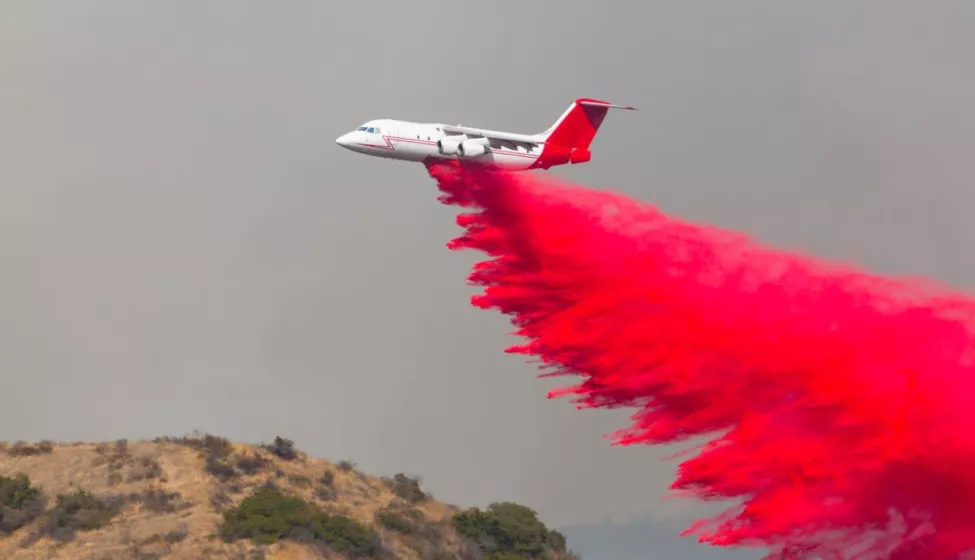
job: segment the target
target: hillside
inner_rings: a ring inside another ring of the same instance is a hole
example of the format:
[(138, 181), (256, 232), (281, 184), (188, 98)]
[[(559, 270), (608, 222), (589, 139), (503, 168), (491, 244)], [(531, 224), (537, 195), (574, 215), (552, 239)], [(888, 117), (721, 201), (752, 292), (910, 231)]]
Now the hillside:
[(531, 509), (512, 503), (495, 504), (484, 510), (463, 510), (437, 501), (422, 490), (418, 479), (400, 473), (388, 478), (365, 476), (349, 462), (334, 463), (298, 452), (289, 440), (279, 438), (267, 446), (239, 444), (204, 433), (183, 437), (137, 442), (50, 444), (0, 444), (0, 558), (146, 559), (165, 558), (301, 559), (306, 558), (413, 558), (426, 560), (523, 559), (568, 559), (562, 534), (546, 528)]

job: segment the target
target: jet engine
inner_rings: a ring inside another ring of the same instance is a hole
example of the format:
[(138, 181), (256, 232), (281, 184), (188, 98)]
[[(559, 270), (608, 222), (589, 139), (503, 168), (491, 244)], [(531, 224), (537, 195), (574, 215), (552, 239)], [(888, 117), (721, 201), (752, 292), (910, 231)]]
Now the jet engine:
[(465, 141), (459, 145), (458, 150), (459, 155), (463, 157), (474, 157), (485, 154), (487, 150), (486, 145), (490, 141), (486, 139), (478, 139), (476, 140), (469, 140)]
[(442, 139), (437, 141), (437, 147), (440, 154), (449, 155), (457, 153), (459, 147), (461, 143), (456, 140), (448, 139)]

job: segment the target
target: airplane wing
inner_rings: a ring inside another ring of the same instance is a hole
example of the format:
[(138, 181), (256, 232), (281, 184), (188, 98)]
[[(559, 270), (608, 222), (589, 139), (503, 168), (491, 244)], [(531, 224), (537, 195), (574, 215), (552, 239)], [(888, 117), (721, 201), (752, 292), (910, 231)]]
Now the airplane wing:
[(483, 137), (489, 139), (521, 145), (529, 147), (541, 144), (543, 140), (535, 136), (504, 132), (481, 129), (461, 126), (445, 125), (441, 129), (448, 134), (462, 134), (471, 137)]
[[(521, 146), (530, 150), (545, 143), (547, 133), (532, 135), (521, 134), (468, 127), (457, 125), (443, 125), (442, 129), (448, 136), (453, 135), (465, 135), (472, 138), (487, 138), (492, 145), (501, 144), (506, 144), (512, 147)], [(613, 104), (601, 101), (584, 99), (574, 102), (580, 105), (593, 106), (608, 108), (615, 108), (627, 110), (636, 110), (635, 107)]]

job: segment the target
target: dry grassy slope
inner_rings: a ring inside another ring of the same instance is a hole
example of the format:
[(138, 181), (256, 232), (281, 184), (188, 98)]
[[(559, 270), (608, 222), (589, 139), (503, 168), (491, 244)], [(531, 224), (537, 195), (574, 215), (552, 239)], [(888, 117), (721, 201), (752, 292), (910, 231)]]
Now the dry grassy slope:
[[(345, 471), (326, 460), (310, 458), (300, 452), (295, 460), (283, 460), (263, 448), (233, 443), (233, 456), (255, 454), (269, 462), (253, 475), (242, 473), (222, 482), (205, 470), (204, 453), (187, 445), (169, 442), (128, 442), (127, 452), (117, 453), (114, 444), (56, 444), (51, 451), (27, 456), (0, 450), (0, 474), (7, 476), (25, 472), (48, 499), (47, 511), (53, 507), (56, 495), (84, 488), (97, 496), (140, 493), (157, 488), (179, 496), (171, 502), (177, 511), (154, 511), (142, 501), (129, 499), (121, 513), (102, 529), (77, 533), (69, 542), (60, 542), (48, 536), (29, 542), (43, 520), (38, 520), (0, 540), (0, 559), (36, 558), (251, 558), (254, 547), (248, 540), (227, 544), (215, 537), (225, 509), (239, 504), (254, 489), (272, 479), (280, 489), (321, 505), (327, 512), (345, 515), (374, 526), (398, 558), (420, 558), (399, 533), (385, 531), (375, 523), (376, 511), (399, 499), (384, 481), (352, 471)], [(337, 555), (326, 556), (312, 548), (287, 541), (263, 547), (265, 558), (342, 558)], [(448, 521), (456, 509), (430, 499), (416, 506), (430, 522)], [(316, 497), (324, 471), (334, 472), (334, 500)], [(446, 522), (437, 539), (452, 549), (457, 543), (456, 534)], [(153, 473), (155, 463), (161, 470)]]

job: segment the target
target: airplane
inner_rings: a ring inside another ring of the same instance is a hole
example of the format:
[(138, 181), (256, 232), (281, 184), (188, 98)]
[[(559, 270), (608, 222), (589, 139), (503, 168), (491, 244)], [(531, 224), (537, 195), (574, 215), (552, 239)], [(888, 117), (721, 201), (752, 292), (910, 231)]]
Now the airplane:
[(426, 165), (453, 162), (471, 162), (513, 171), (540, 169), (547, 170), (553, 166), (588, 162), (591, 158), (589, 147), (609, 109), (636, 110), (635, 108), (587, 98), (575, 100), (554, 124), (543, 132), (535, 134), (522, 134), (435, 123), (419, 123), (388, 119), (371, 120), (336, 139), (337, 144), (352, 151), (368, 155), (405, 161), (422, 162)]

